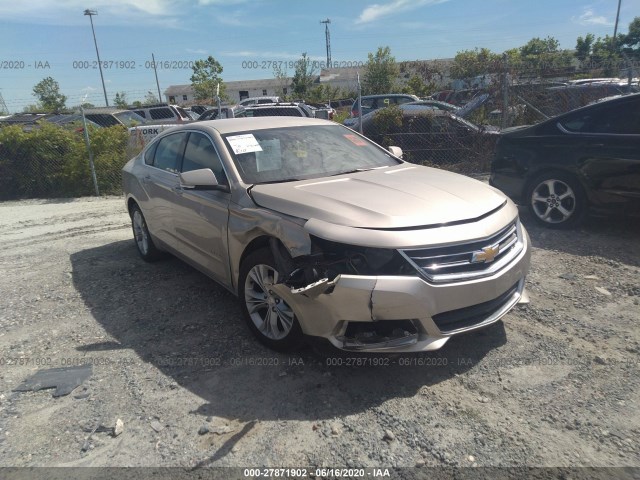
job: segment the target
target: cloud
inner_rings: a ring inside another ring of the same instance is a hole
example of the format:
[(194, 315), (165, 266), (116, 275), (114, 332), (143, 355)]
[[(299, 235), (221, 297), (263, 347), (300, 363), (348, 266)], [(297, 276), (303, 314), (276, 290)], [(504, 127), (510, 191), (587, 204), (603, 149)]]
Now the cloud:
[(186, 48), (186, 52), (199, 55), (207, 55), (208, 53), (208, 51), (204, 49), (196, 49)]
[(369, 23), (379, 19), (382, 17), (395, 14), (401, 12), (415, 9), (424, 6), (433, 5), (446, 2), (450, 0), (394, 0), (385, 4), (374, 4), (367, 7), (362, 11), (355, 24), (360, 24)]
[(605, 16), (597, 15), (594, 13), (593, 9), (589, 8), (585, 8), (584, 12), (578, 17), (572, 17), (572, 21), (581, 25), (592, 25), (613, 26), (614, 22), (607, 19)]

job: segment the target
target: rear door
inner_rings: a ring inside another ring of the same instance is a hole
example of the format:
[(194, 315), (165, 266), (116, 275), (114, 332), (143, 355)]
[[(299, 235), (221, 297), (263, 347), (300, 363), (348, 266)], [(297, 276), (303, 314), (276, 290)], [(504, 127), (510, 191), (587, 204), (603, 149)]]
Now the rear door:
[[(174, 222), (174, 235), (177, 241), (177, 250), (223, 284), (230, 285), (230, 268), (228, 258), (227, 231), (230, 192), (216, 190), (197, 190), (177, 187), (173, 214)], [(191, 132), (187, 142), (181, 167), (182, 173), (209, 167), (216, 176), (219, 184), (228, 187), (229, 183), (221, 161), (211, 139), (203, 132)]]
[(561, 120), (559, 128), (565, 131), (568, 136), (580, 138), (576, 143), (579, 147), (575, 149), (578, 164), (583, 180), (592, 192), (591, 203), (613, 205), (618, 204), (621, 212), (640, 209), (640, 97), (636, 97), (634, 100), (595, 108)]

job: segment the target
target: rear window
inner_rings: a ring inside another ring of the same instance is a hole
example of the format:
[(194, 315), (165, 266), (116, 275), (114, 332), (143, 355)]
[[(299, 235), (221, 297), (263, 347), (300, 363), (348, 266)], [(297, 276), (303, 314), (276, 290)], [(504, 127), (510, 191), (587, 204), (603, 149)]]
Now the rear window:
[(302, 111), (297, 108), (294, 107), (290, 108), (270, 108), (250, 109), (246, 110), (246, 116), (249, 117), (280, 116), (291, 116), (300, 117), (305, 116)]
[(158, 108), (150, 109), (150, 114), (151, 118), (155, 120), (162, 119), (170, 119), (175, 117), (175, 116), (171, 109), (167, 107), (165, 108)]
[(190, 118), (189, 114), (181, 107), (175, 107), (178, 112), (182, 118), (182, 119), (189, 120)]

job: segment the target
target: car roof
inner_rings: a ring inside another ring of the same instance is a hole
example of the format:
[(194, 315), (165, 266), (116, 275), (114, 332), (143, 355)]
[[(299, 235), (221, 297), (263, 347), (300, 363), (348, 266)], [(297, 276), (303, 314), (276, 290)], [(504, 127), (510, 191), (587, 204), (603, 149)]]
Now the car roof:
[(206, 130), (210, 128), (214, 129), (222, 135), (237, 132), (244, 132), (254, 130), (259, 130), (272, 128), (306, 126), (317, 126), (340, 125), (331, 121), (320, 119), (304, 117), (292, 117), (268, 116), (266, 117), (252, 117), (225, 119), (210, 120), (194, 123), (189, 123), (176, 127), (171, 130), (173, 132), (186, 129), (199, 129)]

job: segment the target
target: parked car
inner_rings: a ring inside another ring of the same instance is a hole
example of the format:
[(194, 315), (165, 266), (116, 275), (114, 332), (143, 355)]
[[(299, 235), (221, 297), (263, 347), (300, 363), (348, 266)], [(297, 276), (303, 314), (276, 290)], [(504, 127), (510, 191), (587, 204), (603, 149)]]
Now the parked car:
[(303, 103), (291, 102), (289, 103), (283, 103), (255, 105), (245, 107), (246, 116), (249, 117), (277, 116), (287, 116), (310, 117), (315, 117), (312, 109)]
[(313, 113), (313, 117), (317, 118), (321, 118), (325, 119), (332, 120), (335, 114), (336, 114), (336, 110), (327, 104), (317, 103), (304, 103), (311, 109)]
[(159, 104), (155, 105), (151, 105), (133, 109), (130, 109), (145, 119), (149, 123), (159, 124), (164, 123), (183, 123), (193, 121), (185, 109), (176, 105)]
[(500, 136), (492, 166), (490, 183), (504, 192), (517, 203), (527, 206), (536, 220), (543, 225), (556, 228), (570, 227), (579, 223), (588, 211), (606, 215), (638, 215), (640, 211), (640, 94), (630, 94), (578, 109), (531, 127), (509, 129)]
[(239, 105), (233, 106), (225, 106), (218, 109), (217, 107), (211, 108), (205, 111), (198, 117), (197, 121), (201, 121), (217, 119), (220, 111), (221, 117), (219, 118), (236, 118), (247, 117), (245, 108)]
[(211, 106), (209, 105), (193, 105), (188, 109), (197, 114), (200, 115), (206, 111), (207, 110), (211, 108)]
[(457, 106), (446, 102), (430, 99), (426, 99), (421, 99), (417, 101), (413, 102), (409, 102), (408, 104), (417, 105), (422, 105), (449, 112), (454, 113), (461, 108)]
[(354, 102), (354, 98), (342, 98), (344, 99), (339, 99), (331, 100), (330, 102), (330, 106), (337, 111), (350, 111), (351, 108)]
[[(370, 95), (362, 96), (361, 99), (362, 114), (364, 115), (378, 109), (391, 106), (392, 105), (399, 105), (405, 103), (414, 102), (419, 100), (418, 96), (406, 94), (386, 94), (384, 95)], [(351, 109), (351, 116), (356, 117), (360, 116), (360, 112), (358, 110), (358, 102), (357, 99), (353, 102)]]
[(278, 96), (259, 96), (257, 97), (251, 97), (244, 99), (239, 102), (239, 105), (246, 106), (250, 106), (260, 104), (264, 104), (279, 103), (283, 100)]
[(404, 163), (400, 148), (384, 149), (346, 127), (327, 120), (307, 118), (271, 117), (216, 120), (180, 126), (161, 134), (123, 168), (123, 185), (137, 249), (143, 260), (156, 260), (162, 251), (170, 252), (197, 268), (237, 295), (248, 327), (262, 343), (274, 349), (287, 350), (299, 346), (305, 335), (324, 339), (340, 349), (354, 351), (411, 352), (440, 349), (453, 335), (485, 327), (497, 321), (521, 300), (530, 259), (529, 239), (514, 204), (497, 190), (470, 178), (445, 171)]
[[(440, 110), (432, 106), (408, 103), (398, 106), (400, 118), (392, 122), (380, 109), (362, 117), (362, 133), (377, 143), (384, 145), (390, 144), (400, 146), (405, 153), (407, 160), (417, 163), (428, 162), (439, 164), (474, 160), (489, 166), (498, 136), (498, 129), (491, 126), (479, 126), (446, 111)], [(347, 119), (344, 124), (356, 130), (358, 119)]]
[(119, 125), (124, 126), (128, 128), (146, 124), (146, 119), (136, 113), (129, 110), (125, 110), (116, 108), (105, 107), (103, 108), (85, 109), (85, 118), (90, 121), (103, 127), (109, 127)]

